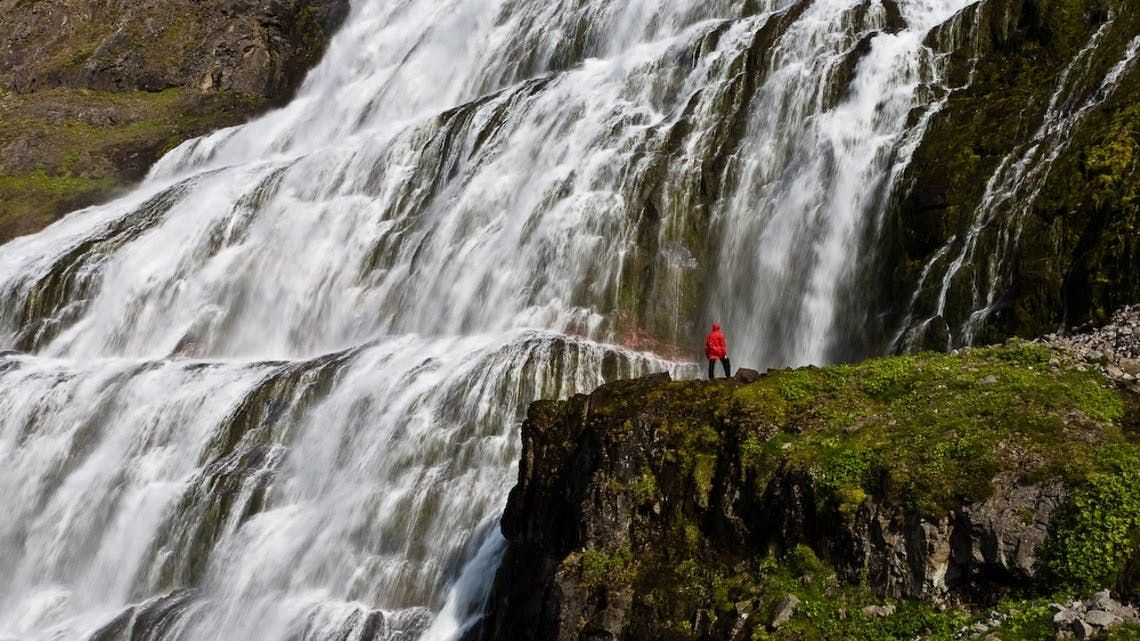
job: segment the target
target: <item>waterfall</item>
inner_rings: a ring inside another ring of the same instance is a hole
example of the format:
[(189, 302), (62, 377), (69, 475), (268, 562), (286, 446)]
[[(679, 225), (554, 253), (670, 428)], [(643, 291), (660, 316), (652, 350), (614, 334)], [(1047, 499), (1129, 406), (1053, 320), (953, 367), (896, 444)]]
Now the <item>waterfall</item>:
[(137, 188), (113, 202), (73, 213), (47, 230), (0, 247), (0, 350), (0, 504), (10, 516), (0, 522), (0, 639), (356, 641), (454, 638), (476, 624), (502, 545), (496, 519), (515, 476), (518, 426), (530, 401), (586, 392), (605, 381), (663, 370), (692, 378), (706, 320), (725, 323), (735, 364), (757, 367), (826, 362), (843, 356), (865, 319), (861, 289), (890, 192), (942, 96), (941, 54), (925, 38), (971, 0), (573, 0), (356, 0), (345, 26), (291, 104), (248, 124), (187, 142), (161, 160)]

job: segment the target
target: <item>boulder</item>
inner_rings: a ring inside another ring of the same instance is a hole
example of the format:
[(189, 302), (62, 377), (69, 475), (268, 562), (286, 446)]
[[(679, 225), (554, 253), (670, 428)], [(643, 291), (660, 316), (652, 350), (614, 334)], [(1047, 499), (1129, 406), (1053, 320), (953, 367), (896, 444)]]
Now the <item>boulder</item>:
[(735, 380), (745, 383), (751, 383), (760, 379), (761, 375), (759, 372), (753, 369), (739, 368), (734, 375)]
[(796, 608), (800, 604), (800, 599), (794, 595), (788, 594), (777, 606), (769, 626), (773, 630), (778, 630), (786, 624), (794, 615)]

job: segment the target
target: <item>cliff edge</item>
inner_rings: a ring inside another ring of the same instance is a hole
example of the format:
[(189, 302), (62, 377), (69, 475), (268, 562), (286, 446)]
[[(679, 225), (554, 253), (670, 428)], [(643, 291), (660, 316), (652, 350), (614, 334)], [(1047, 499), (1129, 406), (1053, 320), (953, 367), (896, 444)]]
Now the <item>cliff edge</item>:
[[(1133, 383), (1111, 382), (1102, 372), (1060, 350), (1016, 341), (1001, 347), (878, 359), (855, 365), (770, 372), (764, 376), (746, 370), (730, 381), (672, 381), (666, 374), (604, 386), (590, 395), (532, 405), (522, 431), (523, 450), (518, 484), (511, 493), (501, 527), (509, 543), (482, 631), (484, 639), (952, 639), (982, 629), (1002, 639), (1048, 638), (1071, 629), (1047, 603), (1109, 587), (1129, 600), (1137, 595), (1135, 534), (1140, 533), (1140, 403)], [(1119, 624), (1132, 610), (1111, 614)]]

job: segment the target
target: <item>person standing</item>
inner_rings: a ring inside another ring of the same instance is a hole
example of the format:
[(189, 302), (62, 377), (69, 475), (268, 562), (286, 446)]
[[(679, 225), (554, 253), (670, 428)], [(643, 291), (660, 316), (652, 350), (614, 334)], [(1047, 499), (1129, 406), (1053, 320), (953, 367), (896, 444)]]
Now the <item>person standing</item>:
[(726, 340), (719, 324), (714, 323), (712, 327), (712, 331), (707, 335), (705, 347), (706, 356), (709, 362), (708, 374), (709, 380), (715, 379), (715, 364), (717, 360), (720, 360), (724, 370), (726, 378), (731, 377), (731, 369), (729, 360)]

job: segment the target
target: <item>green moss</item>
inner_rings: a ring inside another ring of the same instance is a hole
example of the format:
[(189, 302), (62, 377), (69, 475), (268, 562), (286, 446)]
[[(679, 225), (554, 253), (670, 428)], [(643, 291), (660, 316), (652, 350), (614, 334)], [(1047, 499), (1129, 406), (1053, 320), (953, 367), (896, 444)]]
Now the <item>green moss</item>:
[(692, 469), (693, 479), (694, 485), (697, 491), (697, 502), (700, 507), (705, 508), (709, 505), (709, 496), (711, 492), (716, 465), (717, 460), (715, 456), (706, 454), (698, 454), (694, 457)]
[[(889, 504), (906, 505), (929, 517), (941, 516), (951, 506), (985, 500), (992, 491), (992, 480), (999, 471), (1017, 465), (1019, 474), (1039, 480), (1069, 475), (1079, 476), (1099, 464), (1098, 444), (1124, 440), (1118, 424), (1124, 410), (1119, 395), (1097, 374), (1067, 370), (1054, 373), (1049, 366), (1051, 351), (1024, 343), (973, 351), (961, 357), (932, 353), (900, 358), (877, 359), (856, 365), (774, 374), (745, 389), (734, 397), (771, 398), (773, 392), (787, 404), (782, 409), (782, 429), (799, 433), (798, 437), (747, 443), (745, 462), (760, 478), (773, 469), (789, 465), (806, 469), (825, 492), (823, 500), (845, 505), (848, 511), (867, 495)], [(1074, 438), (1073, 430), (1078, 428), (1085, 438)]]
[(1137, 535), (1140, 531), (1140, 453), (1135, 446), (1117, 446), (1106, 449), (1101, 459), (1107, 468), (1090, 475), (1081, 483), (1050, 543), (1046, 558), (1046, 567), (1057, 580), (1074, 589), (1090, 590), (1113, 584), (1120, 576), (1133, 553)]
[(5, 173), (0, 174), (0, 243), (18, 235), (34, 232), (64, 213), (97, 202), (145, 174), (153, 160), (193, 136), (236, 123), (263, 105), (263, 101), (239, 94), (206, 94), (181, 88), (158, 92), (111, 92), (60, 88), (27, 94), (5, 94), (0, 97), (0, 136), (13, 151), (5, 161)]
[(97, 200), (110, 191), (116, 182), (110, 177), (86, 178), (69, 175), (61, 176), (51, 176), (40, 170), (26, 174), (14, 176), (0, 174), (0, 242), (11, 237), (34, 231), (50, 223), (54, 217), (54, 213), (76, 208)]
[(641, 503), (650, 503), (656, 499), (658, 494), (658, 489), (656, 479), (653, 473), (649, 469), (644, 469), (642, 474), (635, 483), (632, 489), (635, 499)]
[(637, 568), (630, 549), (627, 544), (613, 553), (591, 548), (569, 554), (561, 564), (562, 571), (575, 575), (581, 585), (590, 590), (595, 591), (605, 588), (610, 589), (627, 584), (633, 579)]

